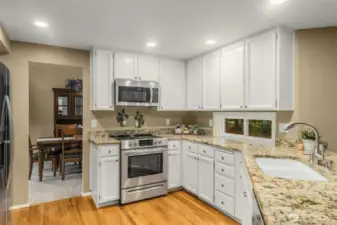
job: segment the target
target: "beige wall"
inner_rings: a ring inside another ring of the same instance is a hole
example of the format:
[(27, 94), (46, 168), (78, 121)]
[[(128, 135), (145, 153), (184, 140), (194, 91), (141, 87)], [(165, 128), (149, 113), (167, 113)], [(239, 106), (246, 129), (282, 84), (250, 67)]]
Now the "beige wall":
[[(295, 67), (295, 111), (291, 120), (302, 120), (311, 123), (317, 127), (324, 140), (328, 141), (330, 150), (337, 151), (337, 141), (335, 128), (337, 127), (337, 122), (336, 118), (337, 112), (337, 87), (337, 27), (325, 28), (318, 29), (300, 30), (296, 32)], [(279, 118), (283, 120), (288, 115), (280, 113)], [(286, 136), (292, 137), (295, 134), (293, 133)]]
[(52, 64), (38, 63), (33, 63), (29, 63), (29, 131), (32, 142), (34, 143), (38, 137), (49, 136), (53, 136), (54, 122), (54, 94), (52, 88), (65, 88), (65, 79), (82, 79), (82, 67), (65, 66)]

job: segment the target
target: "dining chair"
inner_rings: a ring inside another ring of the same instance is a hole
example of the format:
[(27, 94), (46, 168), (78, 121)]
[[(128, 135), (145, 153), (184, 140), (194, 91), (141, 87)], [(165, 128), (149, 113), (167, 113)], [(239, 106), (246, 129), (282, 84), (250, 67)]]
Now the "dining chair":
[[(32, 172), (34, 163), (37, 162), (38, 162), (39, 154), (39, 150), (37, 146), (32, 144), (30, 134), (29, 137), (29, 176), (29, 180), (31, 180)], [(52, 163), (52, 169), (54, 177), (56, 177), (56, 172), (58, 168), (59, 164), (59, 159), (60, 151), (50, 150), (46, 152), (46, 156), (43, 163), (46, 161), (51, 161)]]
[[(65, 139), (67, 136), (66, 137), (62, 128), (60, 131), (62, 140), (62, 144), (61, 163), (61, 179), (64, 180), (65, 178), (65, 163), (70, 162), (78, 162), (80, 165), (81, 168), (82, 158), (82, 145), (77, 143), (75, 145), (71, 143), (67, 144), (65, 143)], [(82, 139), (82, 129), (77, 129), (76, 127), (76, 134), (70, 137), (75, 139), (78, 138)], [(66, 146), (71, 146), (71, 148), (66, 148)]]

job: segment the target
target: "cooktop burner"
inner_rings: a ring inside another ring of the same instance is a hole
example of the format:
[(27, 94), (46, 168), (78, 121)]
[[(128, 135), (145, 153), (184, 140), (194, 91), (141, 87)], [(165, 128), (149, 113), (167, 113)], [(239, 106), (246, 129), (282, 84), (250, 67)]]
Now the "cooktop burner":
[(167, 138), (159, 137), (152, 134), (146, 133), (144, 134), (134, 134), (128, 135), (124, 134), (120, 135), (110, 135), (110, 137), (120, 140), (120, 146), (121, 150), (137, 149), (150, 148), (163, 147), (167, 147), (168, 142)]

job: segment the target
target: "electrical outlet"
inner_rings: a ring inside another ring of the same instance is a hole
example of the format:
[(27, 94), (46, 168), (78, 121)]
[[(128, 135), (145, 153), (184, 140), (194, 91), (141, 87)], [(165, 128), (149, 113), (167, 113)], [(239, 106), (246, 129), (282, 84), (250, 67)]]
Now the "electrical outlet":
[(91, 122), (91, 126), (92, 128), (96, 128), (97, 126), (97, 120), (96, 119), (92, 119)]
[(212, 127), (213, 125), (213, 120), (211, 118), (209, 121), (209, 127)]
[(279, 123), (279, 132), (282, 133), (286, 133), (289, 131), (284, 130), (284, 129), (287, 124), (283, 123)]
[(168, 117), (166, 120), (166, 126), (169, 126), (170, 124), (170, 119)]

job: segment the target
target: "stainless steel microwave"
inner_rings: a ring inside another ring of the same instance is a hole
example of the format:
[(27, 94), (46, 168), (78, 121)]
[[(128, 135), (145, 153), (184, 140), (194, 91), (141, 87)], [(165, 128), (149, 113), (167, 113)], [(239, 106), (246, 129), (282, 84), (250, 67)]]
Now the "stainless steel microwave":
[(159, 106), (159, 95), (160, 91), (159, 90), (160, 86), (158, 82), (148, 81), (127, 80), (125, 79), (115, 79), (115, 105), (118, 106)]

